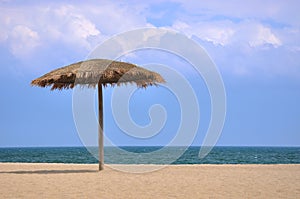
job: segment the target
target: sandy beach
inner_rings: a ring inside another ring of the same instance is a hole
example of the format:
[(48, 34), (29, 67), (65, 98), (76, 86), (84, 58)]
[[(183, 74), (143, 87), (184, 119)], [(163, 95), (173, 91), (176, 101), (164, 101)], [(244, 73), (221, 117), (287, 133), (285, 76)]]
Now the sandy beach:
[[(100, 172), (97, 171), (98, 165), (64, 164), (43, 164), (11, 163), (0, 163), (0, 198), (296, 198), (300, 196), (300, 165), (172, 165), (153, 172), (136, 174), (117, 171), (106, 165), (105, 170)], [(134, 165), (134, 169), (138, 169), (142, 167), (151, 167), (151, 165)], [(120, 165), (120, 167), (126, 167), (126, 165)]]

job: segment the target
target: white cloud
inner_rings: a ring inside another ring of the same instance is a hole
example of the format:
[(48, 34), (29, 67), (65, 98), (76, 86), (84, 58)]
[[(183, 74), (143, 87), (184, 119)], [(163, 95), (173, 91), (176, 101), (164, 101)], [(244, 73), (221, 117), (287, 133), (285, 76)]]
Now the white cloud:
[(8, 34), (6, 30), (1, 30), (0, 33), (0, 42), (3, 42), (7, 40), (8, 36)]
[(227, 0), (226, 2), (218, 0), (202, 1), (178, 0), (173, 1), (180, 3), (185, 10), (190, 16), (192, 19), (194, 15), (198, 18), (205, 19), (215, 16), (230, 18), (235, 19), (254, 19), (275, 21), (279, 23), (282, 23), (287, 25), (298, 26), (300, 25), (300, 17), (299, 12), (300, 2), (297, 0), (288, 0), (290, 1), (282, 0), (267, 0), (263, 1), (257, 0), (246, 1), (232, 0)]
[(90, 36), (96, 36), (100, 34), (100, 32), (96, 27), (94, 23), (89, 20), (82, 14), (81, 14), (75, 9), (71, 6), (63, 6), (58, 9), (59, 10), (54, 10), (54, 12), (58, 12), (58, 15), (61, 19), (65, 19), (63, 24), (64, 28), (78, 38), (86, 39)]
[(188, 22), (177, 21), (173, 24), (172, 28), (179, 31), (184, 33), (190, 36), (195, 35), (204, 40), (207, 41), (211, 42), (216, 45), (220, 45), (224, 46), (228, 44), (229, 44), (230, 40), (233, 35), (235, 31), (231, 28), (226, 26), (226, 24), (201, 23), (203, 22), (192, 24), (188, 24)]
[(256, 22), (245, 22), (240, 25), (241, 26), (237, 25), (237, 30), (235, 36), (243, 41), (243, 40), (248, 43), (251, 47), (258, 47), (266, 45), (272, 45), (273, 47), (277, 47), (282, 45), (282, 43), (280, 39), (276, 36), (270, 28)]
[(281, 40), (273, 33), (271, 29), (263, 25), (256, 22), (247, 22), (234, 23), (227, 20), (226, 21), (210, 22), (203, 22), (193, 23), (178, 21), (175, 22), (172, 28), (184, 33), (190, 36), (194, 35), (201, 39), (205, 41), (211, 42), (215, 45), (219, 45), (223, 46), (230, 45), (241, 45), (248, 44), (252, 47), (258, 47), (266, 45), (271, 45), (275, 47), (282, 45)]
[[(72, 44), (76, 43), (78, 47), (81, 47), (86, 49), (90, 48), (90, 44), (88, 40), (89, 36), (96, 36), (101, 33), (96, 29), (95, 25), (83, 16), (74, 12), (67, 7), (65, 11), (70, 13), (68, 15), (58, 14), (56, 9), (53, 9), (46, 6), (45, 7), (33, 6), (29, 9), (25, 6), (18, 6), (13, 8), (10, 7), (6, 8), (2, 8), (2, 12), (0, 14), (0, 24), (2, 28), (0, 36), (0, 42), (8, 44), (12, 54), (19, 58), (24, 58), (24, 56), (30, 57), (36, 51), (30, 50), (38, 47), (45, 47), (53, 42), (68, 43)], [(65, 8), (62, 6), (58, 6), (58, 8)], [(25, 48), (28, 49), (26, 52)]]
[[(219, 68), (224, 72), (238, 76), (264, 75), (271, 76), (289, 75), (294, 76), (300, 76), (299, 53), (298, 48), (299, 50), (300, 39), (297, 35), (297, 29), (275, 28), (257, 21), (249, 20), (241, 21), (235, 23), (227, 20), (221, 21), (213, 22), (210, 21), (194, 23), (188, 22), (175, 22), (173, 28), (174, 28), (185, 33), (195, 40), (206, 49)], [(228, 33), (220, 37), (217, 36), (224, 33)]]
[(123, 4), (117, 2), (111, 3), (104, 3), (100, 5), (80, 5), (80, 9), (84, 11), (85, 15), (90, 17), (96, 23), (99, 28), (100, 26), (103, 33), (110, 36), (116, 34), (133, 29), (141, 27), (149, 26), (146, 20), (145, 16), (142, 15), (140, 9), (144, 9), (139, 6), (132, 4), (127, 4), (123, 3)]
[[(86, 2), (80, 3), (58, 2), (52, 3), (46, 2), (35, 4), (3, 4), (0, 14), (0, 45), (8, 49), (18, 58), (29, 57), (38, 53), (45, 53), (59, 50), (78, 55), (78, 51), (84, 58), (97, 44), (112, 36), (130, 30), (143, 27), (156, 26), (148, 23), (147, 18), (155, 18), (155, 14), (167, 13), (173, 16), (159, 15), (159, 25), (174, 29), (184, 33), (192, 38), (196, 38), (199, 43), (204, 45), (207, 50), (218, 63), (222, 69), (238, 75), (245, 75), (254, 74), (258, 72), (269, 73), (296, 71), (300, 72), (299, 59), (300, 39), (299, 35), (300, 29), (300, 17), (298, 13), (299, 1), (287, 1), (279, 0), (262, 2), (257, 0), (240, 2), (235, 0), (230, 0), (225, 2), (215, 1), (196, 1), (170, 0), (167, 5), (175, 7), (167, 8), (168, 12), (165, 12), (164, 7), (159, 7), (164, 0), (155, 0), (150, 2), (138, 1), (133, 0), (126, 3), (116, 1)], [(150, 31), (141, 40), (152, 36)], [(58, 52), (56, 56), (62, 56)]]
[(55, 23), (50, 23), (47, 28), (52, 35), (51, 36), (57, 40), (61, 40), (64, 42), (70, 43), (74, 45), (80, 46), (86, 49), (91, 50), (93, 44), (90, 43), (89, 38), (94, 37), (100, 36), (101, 32), (97, 29), (95, 24), (85, 17), (78, 9), (73, 6), (67, 5), (62, 5), (55, 9), (47, 11), (50, 17), (53, 16), (58, 19)]
[(177, 14), (178, 16), (171, 27), (182, 32), (195, 39), (206, 48), (223, 72), (228, 72), (239, 76), (248, 75), (293, 75), (300, 76), (299, 54), (300, 44), (300, 39), (299, 35), (300, 29), (300, 17), (298, 9), (300, 5), (299, 1), (288, 1), (281, 0), (260, 2), (259, 0), (239, 2), (241, 1), (231, 0), (225, 2), (215, 1), (193, 1), (173, 0), (181, 4), (181, 10)]
[[(22, 48), (22, 42), (24, 47), (37, 47), (46, 48), (53, 43), (60, 43), (61, 45), (68, 46), (72, 49), (83, 52), (87, 54), (98, 44), (106, 38), (113, 35), (133, 28), (149, 26), (144, 17), (137, 17), (134, 11), (137, 11), (138, 7), (128, 7), (121, 5), (112, 3), (94, 4), (75, 4), (57, 3), (53, 4), (47, 3), (32, 5), (14, 5), (1, 8), (0, 19), (1, 32), (0, 33), (0, 42), (8, 44), (11, 51), (16, 57), (20, 58), (21, 54), (15, 52)], [(26, 40), (24, 35), (20, 35), (18, 26), (29, 28), (24, 33), (30, 39)], [(32, 51), (28, 51), (26, 55), (29, 56)], [(26, 56), (23, 53), (22, 57)]]
[(14, 55), (18, 57), (22, 57), (26, 56), (35, 50), (38, 46), (40, 44), (39, 37), (38, 33), (32, 30), (28, 27), (20, 25), (16, 26), (15, 26), (11, 32), (8, 38), (9, 40), (11, 50)]

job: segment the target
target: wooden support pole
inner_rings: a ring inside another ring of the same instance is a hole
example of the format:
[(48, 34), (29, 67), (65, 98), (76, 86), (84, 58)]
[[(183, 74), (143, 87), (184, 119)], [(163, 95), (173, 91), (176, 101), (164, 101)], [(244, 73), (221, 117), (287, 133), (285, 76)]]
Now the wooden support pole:
[(99, 120), (98, 135), (99, 154), (99, 171), (103, 170), (104, 168), (104, 140), (103, 133), (104, 129), (103, 122), (103, 102), (102, 89), (102, 85), (99, 81), (98, 86), (98, 100), (99, 110), (98, 116)]

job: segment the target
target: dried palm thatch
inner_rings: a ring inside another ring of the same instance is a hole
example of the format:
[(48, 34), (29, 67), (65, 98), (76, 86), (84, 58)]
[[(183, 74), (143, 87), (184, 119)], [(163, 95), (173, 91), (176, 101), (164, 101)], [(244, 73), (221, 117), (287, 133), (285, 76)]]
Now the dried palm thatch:
[(60, 89), (58, 90), (72, 88), (77, 85), (85, 86), (90, 87), (94, 87), (98, 86), (99, 120), (99, 132), (98, 136), (99, 150), (99, 170), (104, 170), (104, 159), (103, 118), (103, 106), (102, 85), (105, 86), (108, 84), (113, 85), (117, 84), (117, 85), (129, 83), (135, 83), (139, 87), (146, 87), (149, 85), (155, 85), (158, 83), (164, 83), (165, 81), (159, 74), (142, 68), (132, 64), (128, 63), (121, 62), (102, 59), (93, 59), (72, 64), (68, 66), (63, 67), (50, 72), (32, 81), (31, 85), (43, 87), (52, 86), (51, 90)]
[(128, 63), (103, 59), (93, 59), (91, 60), (83, 61), (72, 64), (52, 71), (36, 79), (31, 82), (32, 85), (37, 86), (43, 87), (52, 86), (51, 90), (58, 89), (60, 90), (63, 89), (73, 88), (74, 86), (79, 85), (90, 87), (95, 87), (100, 83), (105, 86), (108, 84), (113, 85), (119, 85), (123, 83), (135, 83), (139, 87), (146, 87), (149, 85), (155, 85), (158, 83), (164, 83), (165, 81), (159, 74), (142, 68), (130, 63)]

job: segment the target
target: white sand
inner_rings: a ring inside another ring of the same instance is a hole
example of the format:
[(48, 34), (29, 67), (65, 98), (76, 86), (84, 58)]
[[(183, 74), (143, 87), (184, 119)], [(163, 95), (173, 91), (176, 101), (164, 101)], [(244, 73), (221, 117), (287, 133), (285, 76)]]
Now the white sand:
[[(7, 163), (0, 163), (0, 198), (300, 198), (300, 165), (183, 165), (169, 166), (163, 169), (149, 173), (134, 174), (117, 171), (106, 166), (105, 171), (97, 172), (98, 165), (60, 164), (29, 164)], [(135, 168), (148, 166), (142, 165)]]

